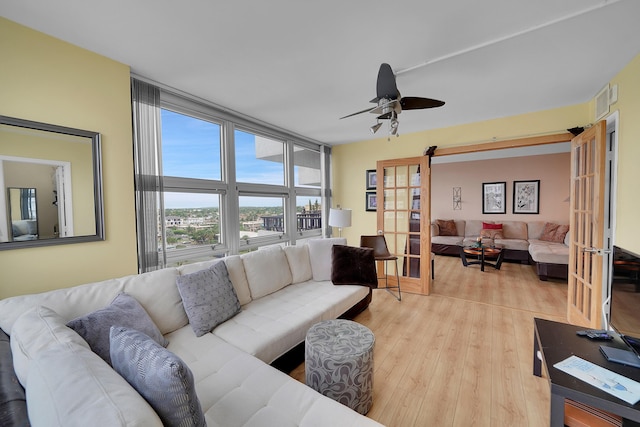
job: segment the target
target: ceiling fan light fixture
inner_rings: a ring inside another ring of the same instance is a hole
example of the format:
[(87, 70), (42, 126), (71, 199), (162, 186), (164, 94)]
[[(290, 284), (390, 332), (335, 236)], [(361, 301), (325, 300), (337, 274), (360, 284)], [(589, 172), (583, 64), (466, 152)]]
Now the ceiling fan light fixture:
[(379, 129), (382, 125), (383, 124), (379, 122), (375, 124), (369, 128), (374, 135)]

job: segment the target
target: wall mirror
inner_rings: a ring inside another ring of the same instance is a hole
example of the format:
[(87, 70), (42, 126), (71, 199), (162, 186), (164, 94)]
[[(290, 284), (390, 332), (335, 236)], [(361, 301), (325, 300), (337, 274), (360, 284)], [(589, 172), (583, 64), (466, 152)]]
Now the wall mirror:
[(100, 139), (100, 133), (8, 117), (0, 115), (0, 187), (3, 191), (0, 197), (0, 250), (13, 249), (104, 240)]

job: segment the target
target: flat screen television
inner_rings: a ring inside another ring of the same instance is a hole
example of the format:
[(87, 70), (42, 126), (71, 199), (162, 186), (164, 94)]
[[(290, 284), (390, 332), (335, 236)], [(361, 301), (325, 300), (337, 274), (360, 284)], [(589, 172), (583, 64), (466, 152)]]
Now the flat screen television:
[(614, 245), (613, 253), (612, 277), (610, 299), (609, 320), (610, 326), (624, 337), (627, 344), (633, 346), (636, 351), (640, 354), (640, 309), (640, 256), (632, 252)]

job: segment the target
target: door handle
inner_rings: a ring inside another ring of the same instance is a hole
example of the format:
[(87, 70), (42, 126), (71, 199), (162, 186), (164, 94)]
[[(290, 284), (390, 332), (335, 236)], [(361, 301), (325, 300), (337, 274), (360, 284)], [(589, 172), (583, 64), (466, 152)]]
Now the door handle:
[(608, 249), (598, 248), (590, 247), (592, 248), (584, 248), (583, 251), (584, 252), (595, 254), (600, 256), (604, 256), (606, 254), (610, 254), (611, 252), (612, 251)]

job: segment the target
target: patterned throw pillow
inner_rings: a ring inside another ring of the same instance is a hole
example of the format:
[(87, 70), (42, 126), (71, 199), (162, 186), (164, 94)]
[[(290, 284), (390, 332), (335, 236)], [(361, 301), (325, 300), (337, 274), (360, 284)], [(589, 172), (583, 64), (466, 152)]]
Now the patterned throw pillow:
[(194, 427), (207, 426), (200, 402), (195, 391), (193, 374), (186, 364), (177, 356), (161, 346), (144, 334), (138, 331), (121, 327), (112, 327), (110, 331), (110, 354), (113, 364), (113, 368), (143, 397), (156, 412), (165, 426)]
[(436, 224), (438, 225), (439, 231), (439, 236), (458, 236), (457, 228), (454, 220), (436, 220)]
[(218, 262), (208, 269), (177, 277), (176, 282), (188, 318), (194, 333), (199, 337), (209, 332), (221, 323), (236, 315), (241, 309), (239, 301), (229, 276), (225, 262)]
[(143, 332), (162, 346), (167, 346), (168, 342), (145, 310), (136, 299), (126, 293), (119, 293), (109, 306), (72, 320), (67, 323), (68, 327), (74, 330), (83, 337), (93, 351), (109, 364), (111, 363), (110, 354), (109, 334), (111, 326), (122, 326), (132, 328)]
[(569, 225), (563, 225), (552, 223), (546, 223), (543, 231), (540, 237), (540, 240), (559, 243), (563, 243), (566, 235), (569, 230)]
[(480, 235), (480, 236), (484, 238), (495, 239), (503, 239), (503, 233), (502, 229), (482, 229)]

